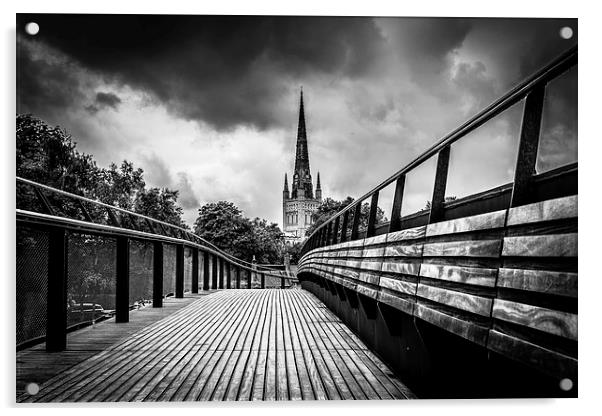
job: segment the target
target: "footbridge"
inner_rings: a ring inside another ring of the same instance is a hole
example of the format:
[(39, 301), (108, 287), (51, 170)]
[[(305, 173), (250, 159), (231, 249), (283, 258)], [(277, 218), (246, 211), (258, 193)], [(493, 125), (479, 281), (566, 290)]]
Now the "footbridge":
[[(547, 87), (578, 63), (576, 47), (544, 67), (441, 140), (402, 169), (326, 221), (306, 239), (295, 275), (279, 267), (267, 267), (237, 259), (184, 228), (17, 177), (17, 353), (16, 396), (18, 402), (268, 400), (377, 399), (506, 397), (577, 397), (577, 163), (538, 173), (536, 165)], [(455, 144), (519, 102), (524, 107), (512, 182), (454, 200), (445, 199), (448, 171)], [(437, 161), (428, 209), (402, 216), (406, 177), (431, 159)], [(379, 223), (379, 194), (393, 188), (392, 209)], [(367, 221), (362, 221), (362, 204), (371, 204)]]

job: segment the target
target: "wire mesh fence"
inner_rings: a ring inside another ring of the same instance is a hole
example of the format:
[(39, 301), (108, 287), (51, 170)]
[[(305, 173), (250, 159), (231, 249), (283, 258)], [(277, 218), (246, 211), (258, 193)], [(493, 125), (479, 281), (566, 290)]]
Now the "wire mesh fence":
[(85, 322), (93, 321), (99, 318), (110, 316), (115, 312), (116, 279), (116, 240), (111, 238), (69, 233), (68, 241), (67, 306), (67, 327)]
[(129, 275), (130, 279), (129, 292), (129, 300), (130, 306), (141, 307), (152, 303), (153, 295), (153, 244), (149, 242), (130, 240), (130, 258)]
[(193, 256), (192, 249), (188, 248), (185, 248), (184, 253), (184, 292), (190, 292), (192, 285), (192, 266)]
[(176, 263), (176, 246), (168, 244), (164, 244), (163, 274), (163, 292), (164, 296), (173, 295), (175, 294), (175, 285)]
[(48, 252), (49, 238), (48, 233), (26, 227), (18, 226), (16, 231), (16, 344), (18, 345), (30, 340), (40, 337), (45, 336), (46, 325), (48, 278)]

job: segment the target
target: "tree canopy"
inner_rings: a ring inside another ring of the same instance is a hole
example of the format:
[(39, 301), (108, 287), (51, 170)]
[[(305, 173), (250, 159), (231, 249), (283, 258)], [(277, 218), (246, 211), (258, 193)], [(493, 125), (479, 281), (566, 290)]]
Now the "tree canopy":
[(199, 215), (194, 224), (194, 232), (198, 235), (230, 254), (247, 261), (251, 261), (254, 255), (258, 263), (271, 264), (282, 262), (283, 254), (283, 234), (278, 225), (259, 218), (251, 219), (245, 217), (240, 209), (230, 202), (224, 201), (205, 204), (199, 210)]
[[(180, 226), (186, 226), (182, 219), (183, 210), (177, 203), (178, 191), (165, 188), (147, 188), (144, 178), (144, 171), (134, 166), (132, 162), (125, 160), (119, 165), (111, 163), (108, 168), (98, 167), (91, 154), (79, 153), (70, 134), (59, 127), (51, 127), (41, 120), (29, 114), (17, 115), (16, 124), (16, 164), (17, 176), (113, 205)], [(18, 198), (25, 198), (26, 195), (18, 193)]]

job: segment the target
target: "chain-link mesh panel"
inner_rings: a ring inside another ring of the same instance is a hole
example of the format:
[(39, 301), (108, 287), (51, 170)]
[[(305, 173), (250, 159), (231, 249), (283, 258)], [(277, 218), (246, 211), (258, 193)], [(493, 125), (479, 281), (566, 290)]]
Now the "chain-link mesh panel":
[(280, 288), (281, 286), (281, 279), (276, 277), (266, 275), (265, 278), (265, 288)]
[(176, 262), (176, 247), (173, 245), (164, 244), (163, 275), (163, 295), (175, 295), (175, 284)]
[(45, 335), (46, 325), (48, 278), (48, 257), (49, 237), (47, 233), (26, 227), (18, 226), (16, 236), (16, 344), (18, 345), (26, 341)]
[(88, 322), (101, 317), (111, 315), (115, 309), (116, 277), (116, 239), (78, 234), (69, 234), (68, 257), (68, 326), (84, 322)]
[(191, 292), (192, 282), (192, 249), (186, 248), (184, 250), (184, 292)]
[(130, 240), (130, 264), (129, 271), (130, 275), (129, 292), (129, 304), (139, 307), (151, 303), (153, 298), (153, 243)]

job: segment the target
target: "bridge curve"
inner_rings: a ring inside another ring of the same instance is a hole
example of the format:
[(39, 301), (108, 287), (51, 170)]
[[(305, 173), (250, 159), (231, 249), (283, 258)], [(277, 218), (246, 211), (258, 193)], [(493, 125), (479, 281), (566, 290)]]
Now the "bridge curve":
[[(316, 229), (303, 246), (298, 272), (302, 287), (314, 293), (388, 362), (421, 397), (500, 397), (577, 396), (577, 163), (538, 174), (535, 170), (546, 88), (549, 83), (577, 64), (577, 47), (562, 55), (445, 137), (402, 169), (342, 210)], [(453, 201), (445, 200), (451, 145), (521, 100), (525, 101), (513, 182)], [(437, 159), (430, 209), (402, 217), (401, 212), (406, 174), (433, 158)], [(396, 186), (389, 223), (376, 224), (379, 194), (390, 183)], [(367, 227), (360, 229), (361, 207), (365, 200), (371, 201)]]

